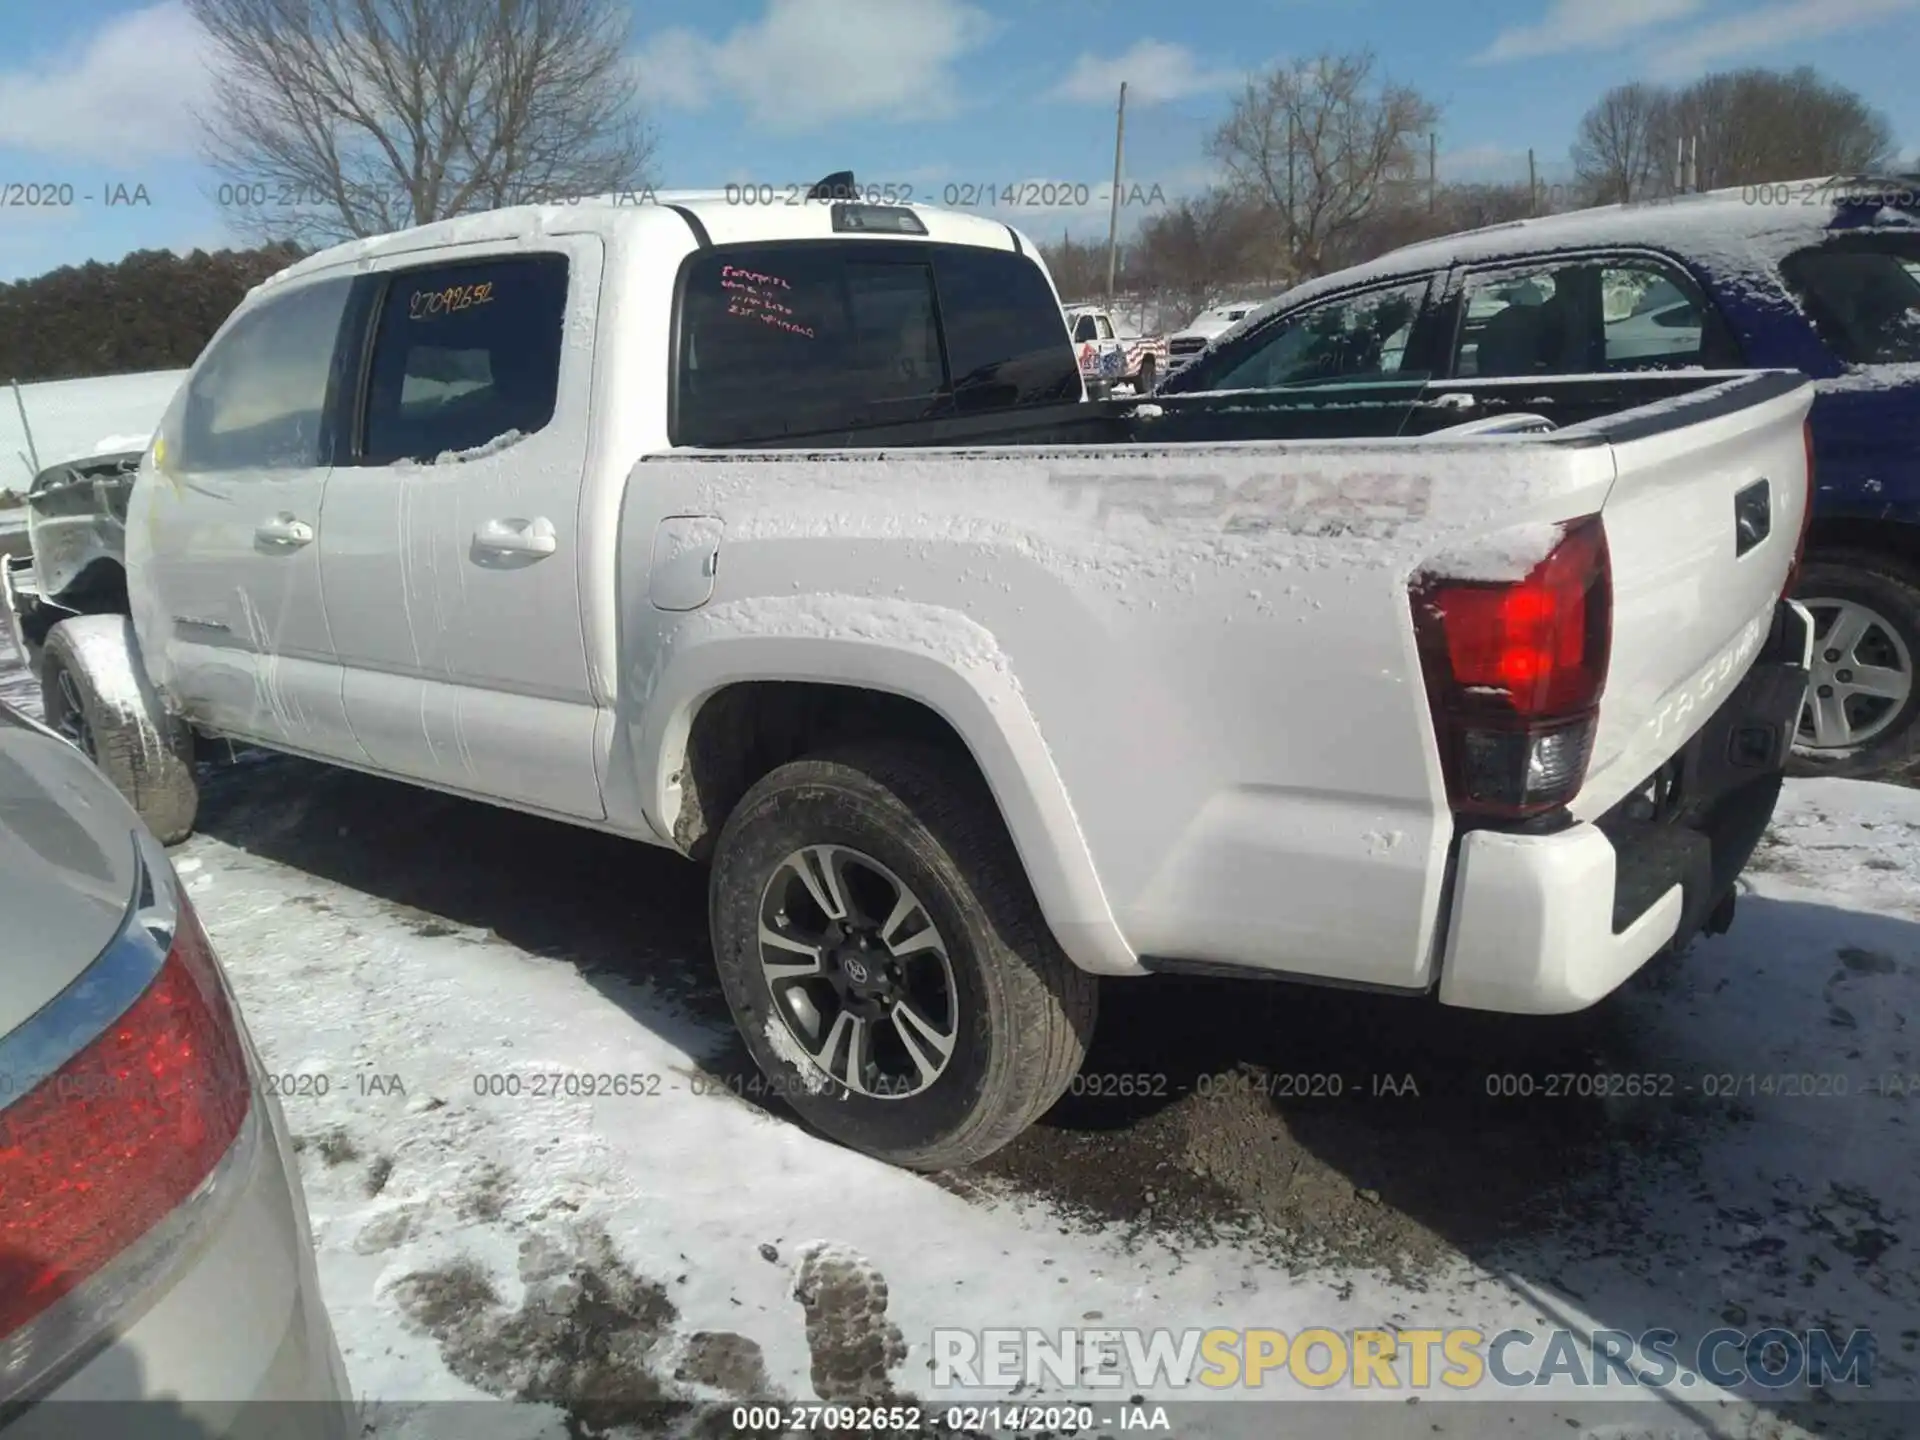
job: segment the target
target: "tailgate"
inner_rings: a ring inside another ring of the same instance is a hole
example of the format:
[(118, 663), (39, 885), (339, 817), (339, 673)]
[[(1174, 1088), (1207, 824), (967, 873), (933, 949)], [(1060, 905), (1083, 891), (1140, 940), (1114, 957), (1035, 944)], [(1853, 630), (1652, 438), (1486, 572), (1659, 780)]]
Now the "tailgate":
[(1597, 816), (1640, 786), (1695, 734), (1744, 675), (1768, 636), (1775, 604), (1786, 585), (1811, 498), (1805, 425), (1814, 390), (1800, 375), (1770, 372), (1595, 424), (1613, 447), (1617, 475), (1602, 511), (1612, 565), (1614, 608), (1611, 660), (1587, 782), (1572, 809), (1581, 819)]

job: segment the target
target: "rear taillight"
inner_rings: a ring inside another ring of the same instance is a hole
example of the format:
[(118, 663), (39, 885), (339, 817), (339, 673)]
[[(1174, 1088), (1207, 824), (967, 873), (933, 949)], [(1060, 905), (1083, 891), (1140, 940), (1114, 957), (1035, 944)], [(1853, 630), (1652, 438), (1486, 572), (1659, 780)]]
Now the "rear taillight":
[[(239, 1134), (252, 1098), (246, 1053), (207, 939), (182, 895), (172, 943), (149, 985), (92, 1041), (18, 1098), (0, 1108), (0, 1345), (148, 1235), (203, 1185)], [(76, 987), (101, 982), (83, 976)]]
[(1509, 581), (1459, 580), (1429, 573), (1416, 577), (1411, 596), (1414, 625), (1451, 805), (1461, 815), (1525, 819), (1571, 801), (1584, 782), (1610, 653), (1612, 599), (1609, 553), (1600, 518), (1595, 516), (1568, 524), (1550, 552), (1521, 579)]
[(1797, 585), (1800, 571), (1803, 563), (1813, 517), (1816, 482), (1815, 447), (1813, 425), (1810, 417), (1803, 423), (1803, 432), (1806, 466), (1806, 489), (1802, 516), (1793, 556), (1786, 581), (1782, 592), (1783, 596), (1791, 596)]

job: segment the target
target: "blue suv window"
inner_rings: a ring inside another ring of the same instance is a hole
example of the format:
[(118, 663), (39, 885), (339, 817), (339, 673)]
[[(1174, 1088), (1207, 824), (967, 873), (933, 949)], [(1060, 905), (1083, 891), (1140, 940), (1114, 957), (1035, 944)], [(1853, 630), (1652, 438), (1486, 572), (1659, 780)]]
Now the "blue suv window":
[(1416, 378), (1402, 369), (1429, 285), (1425, 279), (1331, 299), (1276, 321), (1187, 369), (1168, 388), (1169, 393), (1208, 390), (1256, 390), (1285, 386)]
[(1842, 361), (1857, 365), (1920, 363), (1920, 237), (1887, 236), (1832, 244), (1796, 253), (1783, 262), (1782, 273), (1801, 298), (1822, 338)]

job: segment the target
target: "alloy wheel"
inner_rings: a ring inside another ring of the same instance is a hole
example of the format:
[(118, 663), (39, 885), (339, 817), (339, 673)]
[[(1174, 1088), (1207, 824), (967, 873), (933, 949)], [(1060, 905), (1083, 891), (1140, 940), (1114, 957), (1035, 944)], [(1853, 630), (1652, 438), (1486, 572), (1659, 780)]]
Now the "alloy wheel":
[(759, 908), (759, 957), (777, 1022), (814, 1070), (856, 1094), (879, 1099), (905, 1099), (925, 1092), (945, 1073), (959, 1035), (958, 993), (946, 942), (920, 899), (890, 869), (868, 855), (844, 846), (825, 844), (798, 849), (776, 865), (763, 890)]

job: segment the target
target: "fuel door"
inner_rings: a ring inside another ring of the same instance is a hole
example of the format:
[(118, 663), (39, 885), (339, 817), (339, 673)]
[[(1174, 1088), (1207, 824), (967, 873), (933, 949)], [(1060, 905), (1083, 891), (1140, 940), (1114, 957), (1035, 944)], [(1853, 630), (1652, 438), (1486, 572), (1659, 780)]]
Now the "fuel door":
[(706, 604), (712, 598), (724, 523), (718, 516), (685, 515), (663, 518), (656, 531), (650, 570), (650, 600), (655, 608), (665, 611), (692, 611)]

